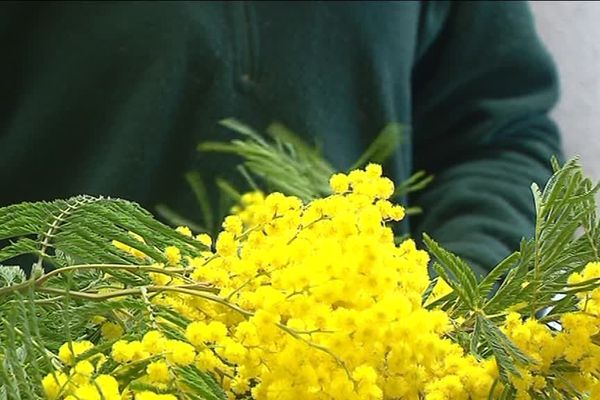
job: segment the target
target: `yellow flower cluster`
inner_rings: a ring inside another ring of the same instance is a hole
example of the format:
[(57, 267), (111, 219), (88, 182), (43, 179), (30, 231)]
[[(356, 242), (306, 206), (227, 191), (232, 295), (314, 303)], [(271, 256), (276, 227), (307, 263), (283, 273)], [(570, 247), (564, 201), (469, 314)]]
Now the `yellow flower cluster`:
[(117, 380), (111, 375), (96, 373), (106, 361), (106, 357), (102, 354), (97, 354), (84, 360), (76, 361), (81, 355), (93, 349), (94, 345), (88, 341), (64, 343), (60, 348), (58, 354), (60, 359), (65, 365), (70, 366), (67, 372), (55, 371), (44, 377), (42, 384), (46, 397), (52, 400), (56, 399), (75, 400), (81, 399), (92, 400), (122, 400)]
[[(296, 197), (256, 192), (242, 195), (240, 207), (223, 221), (223, 230), (215, 239), (213, 248), (189, 258), (173, 245), (163, 250), (167, 261), (148, 275), (162, 291), (151, 296), (151, 304), (172, 308), (188, 321), (185, 331), (158, 318), (161, 328), (172, 327), (179, 340), (168, 339), (156, 329), (130, 341), (117, 340), (107, 352), (82, 360), (80, 356), (94, 347), (91, 342), (75, 342), (62, 346), (58, 355), (67, 368), (44, 377), (43, 386), (48, 400), (103, 400), (185, 400), (186, 386), (178, 383), (177, 372), (188, 367), (211, 373), (231, 399), (278, 400), (443, 400), (500, 398), (504, 387), (497, 382), (499, 375), (495, 359), (474, 357), (449, 338), (454, 328), (465, 320), (453, 321), (445, 311), (424, 307), (423, 295), (430, 284), (427, 253), (417, 249), (412, 239), (397, 245), (389, 222), (402, 220), (405, 209), (388, 201), (394, 192), (394, 184), (382, 175), (381, 166), (371, 164), (364, 169), (331, 176), (332, 195), (305, 203)], [(578, 311), (562, 315), (561, 330), (554, 330), (534, 319), (525, 319), (515, 313), (508, 313), (501, 330), (535, 362), (520, 368), (520, 377), (510, 376), (518, 399), (532, 399), (550, 384), (559, 389), (561, 384), (550, 372), (560, 361), (578, 369), (578, 373), (564, 372), (565, 383), (600, 399), (600, 348), (594, 341), (600, 334), (600, 288), (581, 295)], [(573, 285), (600, 278), (600, 263), (591, 263), (579, 274), (572, 275), (568, 283)], [(105, 322), (101, 330), (105, 341), (118, 339), (123, 329), (113, 322)], [(428, 300), (428, 304), (453, 290), (440, 278)], [(135, 382), (119, 380), (119, 374), (136, 365), (138, 369)], [(214, 240), (204, 233), (195, 238), (210, 248)], [(202, 296), (190, 292), (196, 285), (212, 289)], [(115, 246), (143, 258), (135, 250), (116, 241)], [(108, 361), (116, 366), (107, 375), (101, 366)], [(179, 233), (192, 237), (192, 231), (180, 226)], [(191, 271), (179, 276), (168, 270)]]
[[(512, 376), (512, 384), (517, 390), (517, 400), (537, 398), (531, 395), (544, 389), (548, 383), (546, 379), (554, 363), (565, 361), (577, 368), (576, 372), (564, 373), (564, 382), (559, 381), (553, 383), (556, 388), (574, 389), (583, 393), (595, 393), (590, 399), (600, 398), (600, 346), (592, 340), (600, 334), (600, 288), (578, 294), (580, 301), (577, 311), (563, 314), (560, 320), (560, 327), (551, 327), (531, 318), (524, 320), (521, 315), (512, 312), (508, 315), (503, 329), (508, 337), (535, 362), (526, 369), (521, 370), (521, 377)], [(594, 262), (588, 264), (581, 273), (571, 274), (568, 284), (578, 284), (600, 278), (600, 262)]]
[(71, 371), (70, 375), (60, 372), (55, 372), (48, 375), (44, 378), (42, 382), (45, 393), (48, 399), (54, 399), (63, 398), (66, 400), (122, 400), (118, 383), (115, 378), (109, 375), (102, 375), (92, 378), (92, 374), (95, 372), (95, 368), (89, 361), (81, 361)]
[[(129, 387), (132, 383), (150, 386), (158, 390), (169, 390), (174, 382), (174, 368), (188, 366), (195, 362), (196, 354), (193, 346), (183, 341), (167, 339), (159, 332), (154, 330), (146, 333), (140, 341), (129, 341), (119, 340), (111, 346), (110, 358), (101, 353), (75, 363), (77, 357), (94, 348), (93, 344), (87, 341), (67, 343), (62, 346), (59, 351), (59, 357), (65, 365), (70, 366), (66, 373), (57, 371), (50, 373), (43, 379), (42, 384), (47, 399), (84, 400), (119, 400), (123, 399), (142, 400), (177, 400), (177, 396), (170, 394), (161, 394), (146, 389), (136, 390)], [(127, 367), (133, 367), (137, 364), (146, 365), (142, 373), (136, 378), (120, 389), (115, 374), (99, 374), (100, 368), (109, 360), (116, 363), (122, 368), (121, 372), (125, 372)]]
[(394, 191), (394, 184), (382, 175), (379, 165), (369, 165), (366, 169), (333, 176), (330, 181), (334, 195), (305, 204), (298, 198), (275, 193), (265, 196), (258, 192), (244, 195), (238, 214), (227, 217), (215, 244), (215, 253), (208, 252), (188, 261), (195, 269), (192, 276), (195, 281), (209, 283), (221, 289), (219, 295), (235, 308), (185, 294), (166, 294), (155, 298), (156, 302), (174, 307), (192, 322), (184, 334), (195, 349), (197, 367), (223, 377), (221, 382), (232, 398), (250, 395), (255, 399), (411, 399), (424, 398), (431, 400), (486, 397), (497, 373), (494, 361), (479, 362), (444, 336), (452, 327), (446, 313), (439, 310), (429, 311), (422, 307), (422, 295), (429, 283), (427, 254), (417, 249), (411, 240), (395, 246), (393, 232), (385, 222), (403, 219), (404, 209), (388, 200)]

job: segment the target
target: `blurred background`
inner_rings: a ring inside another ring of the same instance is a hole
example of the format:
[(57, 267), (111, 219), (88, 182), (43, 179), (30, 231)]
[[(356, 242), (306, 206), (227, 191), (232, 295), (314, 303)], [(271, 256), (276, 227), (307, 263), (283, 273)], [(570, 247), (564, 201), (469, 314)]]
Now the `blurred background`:
[(562, 131), (567, 157), (579, 155), (585, 169), (596, 181), (600, 180), (600, 2), (586, 1), (532, 1), (530, 4), (534, 14), (538, 31), (549, 50), (553, 55), (558, 66), (561, 82), (561, 99), (553, 114)]

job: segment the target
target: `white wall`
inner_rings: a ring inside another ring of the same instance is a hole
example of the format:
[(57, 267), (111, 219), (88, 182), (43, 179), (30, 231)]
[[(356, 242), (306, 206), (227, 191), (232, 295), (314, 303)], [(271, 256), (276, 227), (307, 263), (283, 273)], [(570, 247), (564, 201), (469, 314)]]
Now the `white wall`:
[(586, 172), (596, 180), (600, 180), (600, 3), (580, 1), (531, 1), (530, 5), (534, 13), (539, 34), (557, 62), (561, 81), (561, 100), (553, 114), (562, 131), (565, 150), (568, 156), (579, 155)]

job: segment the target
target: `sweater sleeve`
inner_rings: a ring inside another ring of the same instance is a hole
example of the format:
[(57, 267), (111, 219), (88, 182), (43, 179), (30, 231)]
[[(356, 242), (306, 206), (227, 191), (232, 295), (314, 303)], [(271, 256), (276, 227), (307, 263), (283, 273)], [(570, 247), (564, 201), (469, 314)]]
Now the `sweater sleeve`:
[(518, 248), (520, 239), (533, 235), (534, 207), (530, 187), (532, 182), (543, 185), (551, 175), (550, 160), (553, 154), (561, 158), (560, 138), (556, 126), (547, 115), (558, 97), (557, 74), (551, 58), (537, 37), (531, 13), (526, 3), (514, 2), (424, 2), (416, 62), (413, 71), (414, 167), (434, 174), (435, 180), (427, 189), (411, 198), (412, 203), (425, 209), (423, 215), (411, 221), (413, 234), (418, 238), (425, 232), (470, 262), (478, 275), (485, 275), (499, 260)]

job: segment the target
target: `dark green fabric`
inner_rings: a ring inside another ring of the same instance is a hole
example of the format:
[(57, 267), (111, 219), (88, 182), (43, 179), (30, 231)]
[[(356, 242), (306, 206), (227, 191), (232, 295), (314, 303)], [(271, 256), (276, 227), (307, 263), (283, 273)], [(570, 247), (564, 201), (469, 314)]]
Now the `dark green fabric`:
[(432, 186), (409, 201), (424, 208), (424, 216), (409, 221), (414, 235), (424, 231), (484, 269), (490, 267), (532, 231), (533, 206), (529, 186), (532, 181), (543, 183), (549, 176), (549, 158), (561, 152), (557, 130), (546, 114), (558, 98), (556, 72), (550, 58), (536, 36), (527, 4), (515, 2), (457, 2), (245, 3), (67, 2), (63, 3), (4, 3), (0, 5), (1, 76), (0, 107), (0, 205), (29, 200), (60, 198), (83, 193), (116, 196), (134, 200), (150, 209), (162, 202), (193, 218), (197, 208), (182, 175), (194, 167), (211, 177), (234, 170), (232, 159), (198, 154), (194, 144), (206, 140), (227, 140), (231, 135), (216, 125), (221, 118), (234, 117), (261, 130), (275, 120), (321, 145), (335, 168), (347, 169), (386, 124), (398, 121), (411, 129), (384, 172), (398, 181), (407, 177), (413, 169), (423, 169), (437, 176)]

